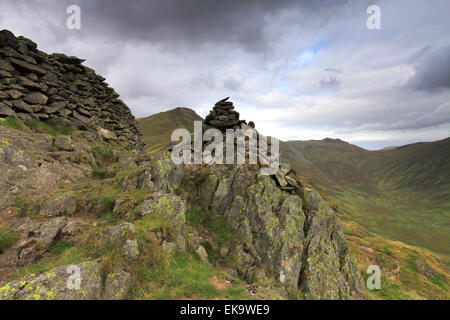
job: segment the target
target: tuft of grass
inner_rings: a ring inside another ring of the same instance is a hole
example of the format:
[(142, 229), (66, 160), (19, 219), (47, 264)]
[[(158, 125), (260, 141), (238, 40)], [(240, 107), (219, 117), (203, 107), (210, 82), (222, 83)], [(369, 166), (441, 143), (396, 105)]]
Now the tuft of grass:
[(223, 216), (219, 215), (211, 214), (202, 210), (197, 211), (190, 211), (186, 212), (186, 219), (188, 223), (196, 227), (200, 226), (206, 229), (210, 235), (214, 236), (214, 240), (219, 246), (226, 245), (232, 245), (236, 240), (234, 234), (234, 232), (228, 224), (226, 220)]
[(37, 120), (30, 120), (25, 123), (28, 127), (37, 132), (50, 134), (55, 136), (58, 135), (71, 135), (73, 131), (73, 128), (69, 126), (56, 125), (48, 123), (43, 121)]
[(8, 231), (1, 234), (0, 235), (0, 254), (2, 253), (17, 242), (20, 238), (20, 236), (18, 232), (10, 231), (9, 233)]
[(29, 205), (27, 200), (24, 198), (19, 197), (15, 197), (13, 202), (15, 207), (17, 207), (19, 210), (19, 215), (22, 216), (26, 213), (27, 210)]
[[(44, 258), (35, 263), (33, 263), (20, 269), (15, 273), (11, 276), (10, 281), (30, 274), (39, 274), (47, 271), (54, 268), (66, 265), (79, 263), (88, 259), (85, 255), (84, 249), (76, 246), (69, 246), (61, 245), (52, 256)], [(55, 255), (56, 252), (59, 255)]]
[(101, 169), (95, 169), (93, 172), (93, 177), (102, 179), (103, 178), (105, 177), (105, 169), (99, 168)]
[(0, 126), (2, 126), (18, 130), (23, 131), (27, 128), (26, 127), (24, 123), (18, 119), (16, 118), (10, 117), (6, 117), (8, 118), (0, 119)]
[(111, 163), (116, 162), (117, 158), (109, 147), (105, 146), (95, 145), (97, 146), (92, 146), (90, 151), (91, 151), (94, 156), (99, 163)]
[(435, 284), (444, 290), (447, 290), (446, 285), (445, 287), (443, 276), (440, 274), (435, 274), (435, 275), (431, 280), (431, 282)]
[(70, 242), (64, 239), (62, 239), (50, 247), (50, 252), (51, 252), (57, 255), (62, 255), (67, 251), (74, 246), (74, 242)]

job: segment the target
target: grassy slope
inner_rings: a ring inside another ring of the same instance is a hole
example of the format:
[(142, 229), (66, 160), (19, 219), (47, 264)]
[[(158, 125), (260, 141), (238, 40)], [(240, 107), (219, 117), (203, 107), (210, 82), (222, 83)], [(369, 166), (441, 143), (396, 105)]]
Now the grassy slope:
[(143, 118), (136, 119), (143, 129), (143, 142), (148, 146), (147, 151), (151, 152), (155, 152), (159, 151), (170, 142), (170, 136), (173, 130), (180, 128), (184, 128), (193, 131), (194, 120), (202, 120), (202, 118), (192, 110), (187, 108), (177, 108), (172, 110), (156, 114)]
[(450, 139), (430, 143), (420, 143), (393, 149), (371, 152), (341, 141), (293, 141), (282, 144), (282, 159), (292, 164), (302, 175), (312, 179), (312, 183), (326, 194), (339, 206), (351, 215), (359, 223), (371, 231), (394, 240), (400, 240), (410, 244), (427, 248), (438, 253), (449, 255), (450, 231), (450, 168), (448, 164), (450, 160)]

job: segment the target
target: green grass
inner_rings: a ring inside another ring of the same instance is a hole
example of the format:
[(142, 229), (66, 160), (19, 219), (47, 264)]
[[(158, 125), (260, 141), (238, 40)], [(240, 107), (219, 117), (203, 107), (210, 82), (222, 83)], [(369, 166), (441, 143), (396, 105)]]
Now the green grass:
[(101, 168), (99, 169), (95, 169), (93, 172), (93, 177), (102, 179), (103, 178), (105, 177), (105, 169)]
[(101, 145), (91, 146), (91, 151), (94, 156), (98, 162), (103, 163), (114, 163), (117, 159), (110, 147)]
[(144, 275), (146, 282), (154, 289), (143, 294), (140, 298), (149, 299), (212, 299), (217, 298), (240, 299), (248, 299), (249, 295), (241, 283), (230, 288), (218, 288), (209, 281), (216, 276), (223, 276), (221, 273), (211, 266), (201, 263), (201, 261), (188, 253), (177, 253), (166, 265), (161, 264), (156, 267), (147, 269)]
[(10, 277), (10, 280), (16, 279), (30, 274), (39, 274), (60, 266), (79, 263), (87, 260), (83, 249), (76, 246), (70, 246), (62, 245), (56, 248), (51, 257), (45, 257), (37, 262), (26, 266), (20, 269)]
[(229, 225), (224, 217), (219, 215), (215, 215), (205, 211), (200, 210), (196, 211), (186, 211), (186, 217), (187, 223), (197, 227), (201, 226), (205, 228), (213, 237), (215, 242), (220, 246), (227, 245), (231, 246), (236, 240), (234, 234), (234, 232)]
[[(155, 270), (155, 273), (151, 277), (156, 280), (163, 279), (163, 286), (154, 294), (154, 298), (159, 299), (159, 298), (182, 297), (214, 298), (220, 295), (219, 290), (207, 281), (214, 276), (214, 270), (210, 267), (201, 263), (200, 261), (187, 254), (177, 254), (170, 263), (167, 270)], [(167, 273), (161, 276), (161, 272)]]
[[(135, 221), (136, 231), (136, 238), (140, 246), (141, 255), (139, 258), (139, 263), (135, 263), (132, 267), (135, 278), (132, 297), (138, 299), (175, 299), (194, 298), (199, 299), (228, 298), (240, 299), (249, 298), (243, 284), (239, 282), (229, 288), (218, 288), (210, 282), (211, 278), (218, 277), (224, 278), (226, 276), (211, 265), (203, 264), (194, 252), (193, 248), (189, 248), (185, 253), (177, 253), (173, 256), (169, 256), (161, 251), (160, 245), (152, 235), (152, 231), (158, 231), (162, 230), (170, 239), (171, 226), (161, 213), (155, 212)], [(195, 215), (189, 215), (191, 219)]]
[(8, 118), (0, 119), (0, 126), (4, 126), (10, 128), (18, 130), (23, 131), (30, 129), (34, 131), (34, 132), (50, 134), (54, 136), (59, 135), (71, 135), (73, 131), (73, 127), (69, 126), (63, 126), (51, 124), (43, 121), (37, 120), (29, 120), (24, 123), (20, 120), (16, 118), (10, 117), (6, 117)]
[(20, 239), (20, 236), (18, 232), (10, 231), (2, 231), (4, 232), (0, 233), (0, 254), (13, 245)]
[(15, 197), (13, 202), (15, 207), (17, 207), (19, 210), (19, 215), (22, 216), (26, 213), (29, 206), (27, 199), (19, 197)]
[(0, 120), (0, 126), (2, 126), (18, 130), (23, 131), (27, 128), (26, 127), (24, 123), (18, 119), (12, 117), (8, 117), (3, 119), (1, 117)]
[(31, 120), (26, 122), (26, 125), (33, 130), (37, 132), (50, 134), (54, 136), (59, 135), (71, 135), (73, 131), (73, 128), (69, 126), (61, 126), (48, 123), (43, 121), (35, 120)]
[(50, 252), (57, 255), (62, 255), (73, 247), (75, 244), (64, 239), (62, 239), (55, 244), (51, 246), (50, 247)]
[(436, 274), (431, 280), (431, 282), (437, 285), (441, 288), (445, 290), (447, 290), (445, 283), (444, 285), (444, 280), (442, 275), (440, 274)]

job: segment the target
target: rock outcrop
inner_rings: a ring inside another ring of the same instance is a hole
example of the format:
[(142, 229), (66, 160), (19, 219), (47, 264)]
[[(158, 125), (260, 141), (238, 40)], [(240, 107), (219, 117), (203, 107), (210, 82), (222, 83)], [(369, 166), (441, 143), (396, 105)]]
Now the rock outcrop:
[[(260, 174), (260, 170), (265, 163), (258, 158), (258, 164), (212, 164), (204, 158), (203, 165), (190, 165), (179, 166), (168, 163), (152, 175), (156, 182), (157, 176), (165, 176), (164, 181), (172, 181), (171, 190), (182, 189), (185, 193), (187, 207), (194, 211), (201, 210), (224, 217), (236, 234), (241, 244), (232, 251), (237, 260), (236, 272), (241, 278), (250, 283), (257, 283), (261, 281), (275, 281), (283, 285), (289, 293), (298, 294), (307, 299), (360, 299), (365, 297), (365, 289), (362, 277), (352, 257), (341, 227), (333, 211), (317, 192), (303, 186), (295, 171), (288, 164), (280, 163), (278, 172), (272, 176)], [(254, 129), (240, 119), (231, 102), (227, 98), (218, 102), (204, 123), (206, 128), (216, 128), (222, 131), (232, 128), (244, 131)], [(156, 163), (163, 163), (171, 156), (164, 154), (158, 156)], [(187, 182), (179, 182), (182, 175), (190, 177)], [(249, 158), (249, 148), (246, 144), (244, 157)], [(206, 261), (205, 256), (200, 248), (199, 255)], [(259, 138), (260, 134), (256, 130), (251, 132)], [(262, 148), (268, 148), (269, 144), (263, 143)], [(202, 149), (204, 150), (208, 143), (204, 143)]]
[(80, 227), (84, 225), (82, 222), (64, 217), (59, 217), (44, 221), (38, 221), (27, 218), (18, 221), (14, 229), (20, 233), (20, 239), (17, 243), (0, 255), (0, 272), (11, 267), (16, 267), (23, 266), (36, 261), (45, 253), (45, 246), (49, 246), (58, 240), (75, 235), (78, 231)]
[(233, 253), (238, 259), (237, 271), (240, 277), (251, 283), (261, 280), (262, 274), (281, 283), (289, 290), (295, 291), (300, 290), (306, 299), (359, 299), (364, 297), (365, 291), (362, 278), (351, 255), (342, 230), (332, 210), (316, 192), (306, 188), (296, 193), (281, 189), (270, 176), (261, 176), (258, 171), (246, 165), (222, 166), (215, 165), (201, 171), (201, 176), (206, 176), (188, 199), (189, 206), (224, 216), (229, 224), (236, 233), (242, 244), (234, 249)]
[(40, 120), (55, 124), (75, 126), (80, 129), (94, 132), (108, 140), (114, 140), (130, 149), (142, 147), (141, 133), (128, 107), (119, 99), (119, 95), (103, 81), (106, 79), (98, 75), (91, 68), (81, 65), (85, 60), (56, 53), (49, 55), (37, 49), (37, 45), (30, 40), (23, 37), (15, 37), (10, 31), (4, 30), (0, 32), (0, 117), (16, 117), (24, 121)]
[(82, 263), (58, 267), (38, 275), (29, 275), (6, 284), (0, 287), (0, 300), (93, 300), (97, 299), (118, 300), (124, 299), (127, 295), (131, 286), (131, 275), (123, 271), (114, 272), (107, 275), (105, 280), (103, 280), (101, 268), (99, 264), (95, 261), (82, 262)]

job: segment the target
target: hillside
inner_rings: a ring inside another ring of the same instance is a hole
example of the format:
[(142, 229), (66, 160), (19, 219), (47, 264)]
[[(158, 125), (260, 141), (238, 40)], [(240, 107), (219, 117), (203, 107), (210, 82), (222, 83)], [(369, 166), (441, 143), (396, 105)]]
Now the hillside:
[(281, 145), (282, 156), (305, 177), (311, 178), (312, 184), (319, 188), (359, 223), (369, 230), (396, 240), (400, 240), (413, 245), (424, 247), (436, 252), (448, 255), (450, 239), (449, 225), (450, 217), (450, 169), (448, 164), (450, 159), (450, 139), (429, 143), (418, 143), (401, 147), (377, 151), (369, 151), (341, 141), (328, 139), (320, 141), (290, 141)]
[(143, 141), (146, 145), (148, 151), (154, 152), (159, 151), (168, 143), (167, 139), (169, 136), (169, 142), (171, 132), (176, 128), (183, 128), (193, 131), (193, 124), (195, 120), (201, 120), (203, 119), (192, 110), (187, 108), (176, 108), (169, 111), (159, 113), (143, 118), (138, 118), (137, 121), (143, 128)]

